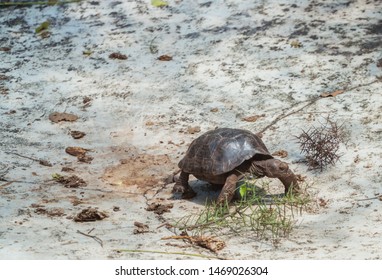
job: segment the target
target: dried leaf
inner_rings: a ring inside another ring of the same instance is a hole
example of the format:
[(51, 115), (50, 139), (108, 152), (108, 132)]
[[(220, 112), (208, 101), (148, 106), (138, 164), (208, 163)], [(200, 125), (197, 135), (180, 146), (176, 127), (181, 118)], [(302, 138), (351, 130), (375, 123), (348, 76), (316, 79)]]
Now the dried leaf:
[(77, 155), (78, 161), (86, 163), (90, 163), (94, 158), (90, 156), (86, 155), (79, 155), (78, 157)]
[(265, 114), (261, 114), (263, 115), (255, 115), (242, 118), (242, 121), (250, 122), (254, 122), (258, 120), (260, 118), (265, 116)]
[(49, 161), (40, 159), (39, 162), (39, 164), (45, 166), (52, 167), (52, 165)]
[(140, 222), (136, 222), (138, 221), (134, 222), (134, 226), (136, 227), (133, 232), (133, 234), (140, 234), (149, 232), (149, 226)]
[(66, 153), (67, 153), (73, 156), (83, 156), (90, 150), (79, 147), (68, 147), (65, 149)]
[(79, 117), (73, 114), (65, 113), (54, 112), (49, 115), (49, 120), (56, 123), (63, 121), (68, 121), (72, 122), (77, 120), (78, 118)]
[(39, 33), (43, 31), (48, 29), (50, 24), (49, 21), (46, 21), (42, 23), (35, 29), (35, 33)]
[(303, 46), (301, 42), (297, 40), (292, 41), (290, 42), (290, 46), (296, 48), (301, 48)]
[(71, 131), (70, 133), (73, 138), (75, 139), (79, 139), (83, 138), (86, 134), (84, 132), (78, 131)]
[(319, 206), (322, 207), (326, 207), (328, 203), (328, 200), (324, 200), (323, 198), (319, 198), (318, 201)]
[(161, 7), (168, 6), (168, 3), (166, 1), (158, 0), (152, 0), (151, 3), (154, 7)]
[(277, 151), (273, 153), (272, 152), (272, 156), (277, 156), (281, 158), (284, 158), (288, 156), (288, 152), (284, 150), (280, 150), (278, 151)]
[(152, 211), (158, 215), (161, 215), (166, 212), (170, 212), (170, 209), (174, 208), (172, 203), (164, 204), (159, 203), (161, 202), (153, 202), (144, 210), (151, 211)]
[(321, 95), (319, 96), (324, 97), (334, 97), (345, 92), (344, 90), (336, 90), (336, 91), (329, 93), (321, 93)]
[(158, 60), (163, 61), (171, 61), (172, 60), (172, 56), (166, 55), (162, 55), (158, 57)]
[(0, 47), (0, 51), (8, 52), (12, 49), (10, 47)]
[(378, 60), (376, 65), (378, 66), (376, 67), (382, 68), (382, 58)]
[(190, 127), (192, 126), (188, 127), (187, 132), (191, 134), (194, 134), (200, 132), (201, 130), (200, 126)]
[(93, 52), (90, 50), (84, 50), (83, 53), (83, 55), (88, 56), (90, 56)]
[(77, 222), (93, 222), (98, 220), (102, 220), (108, 217), (108, 214), (105, 212), (100, 211), (97, 209), (93, 208), (89, 208), (83, 210), (74, 217), (74, 221)]
[(87, 184), (83, 179), (75, 175), (69, 176), (63, 176), (59, 174), (54, 174), (52, 176), (54, 180), (64, 185), (65, 187), (70, 188), (77, 188), (82, 186), (86, 186)]
[(109, 58), (113, 59), (126, 60), (128, 57), (126, 55), (119, 53), (111, 53), (109, 56)]

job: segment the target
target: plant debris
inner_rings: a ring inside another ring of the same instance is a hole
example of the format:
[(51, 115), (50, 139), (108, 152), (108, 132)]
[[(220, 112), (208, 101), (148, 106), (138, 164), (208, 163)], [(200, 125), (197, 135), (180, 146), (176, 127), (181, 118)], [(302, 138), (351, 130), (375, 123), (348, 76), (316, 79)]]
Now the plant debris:
[(133, 232), (133, 234), (140, 234), (149, 232), (149, 226), (145, 224), (135, 221), (134, 224), (135, 228), (136, 227)]
[(294, 40), (290, 42), (290, 46), (294, 48), (299, 48), (303, 47), (303, 45), (300, 41), (296, 40)]
[(86, 208), (88, 209), (84, 209), (73, 218), (74, 221), (77, 222), (93, 222), (98, 220), (102, 220), (108, 217), (108, 214), (105, 212), (97, 210), (99, 209), (93, 208)]
[(83, 179), (75, 175), (69, 176), (63, 176), (59, 174), (53, 174), (52, 176), (54, 180), (64, 185), (65, 187), (70, 188), (76, 188), (86, 186), (87, 184)]
[(190, 125), (187, 129), (187, 132), (190, 134), (194, 134), (200, 132), (201, 130), (200, 126), (196, 126), (192, 127)]
[(222, 250), (226, 245), (224, 241), (219, 240), (214, 237), (210, 236), (195, 236), (181, 235), (177, 235), (175, 236), (171, 236), (162, 238), (162, 240), (174, 239), (179, 240), (184, 240), (194, 245), (196, 245), (200, 247), (205, 248), (215, 253), (220, 250)]
[(163, 61), (171, 61), (173, 59), (172, 56), (166, 55), (162, 55), (158, 57), (158, 60)]
[(49, 120), (50, 120), (55, 123), (57, 123), (63, 121), (67, 121), (72, 122), (77, 120), (78, 118), (78, 116), (74, 115), (75, 114), (65, 113), (54, 112), (49, 115)]
[(273, 153), (272, 152), (272, 156), (277, 156), (281, 158), (286, 158), (288, 156), (288, 152), (284, 150), (280, 150), (278, 151), (277, 151)]
[(90, 151), (89, 149), (85, 149), (80, 147), (68, 147), (65, 149), (66, 153), (67, 153), (73, 156), (81, 156), (85, 155), (88, 151)]
[(70, 135), (75, 139), (79, 139), (83, 138), (86, 134), (86, 133), (79, 131), (70, 131)]
[(380, 68), (382, 68), (382, 58), (378, 60), (376, 66)]
[(170, 209), (174, 208), (172, 203), (166, 204), (162, 204), (159, 202), (154, 202), (150, 204), (146, 208), (147, 211), (153, 211), (155, 214), (160, 215), (161, 215), (166, 212), (170, 212)]
[(160, 0), (152, 0), (151, 3), (154, 7), (163, 7), (168, 6), (168, 3), (166, 1)]
[(50, 22), (48, 21), (46, 21), (42, 23), (35, 29), (35, 33), (39, 33), (48, 29), (50, 25)]
[(313, 169), (319, 169), (322, 171), (324, 167), (330, 164), (334, 165), (338, 161), (340, 157), (338, 153), (339, 147), (345, 135), (342, 126), (339, 126), (336, 122), (332, 121), (327, 116), (326, 122), (319, 127), (313, 127), (307, 130), (308, 131), (303, 130), (301, 134), (296, 137), (299, 142), (301, 151), (306, 157), (309, 166)]
[(78, 160), (78, 161), (82, 162), (89, 163), (93, 160), (93, 157), (86, 155), (87, 152), (92, 150), (82, 148), (80, 147), (67, 147), (65, 150), (65, 152), (69, 154), (69, 155), (76, 156)]
[(74, 169), (69, 167), (63, 166), (65, 167), (62, 167), (61, 171), (64, 172), (73, 172), (76, 170)]
[(326, 200), (322, 198), (318, 198), (318, 203), (320, 207), (326, 208), (328, 203), (328, 200)]
[(264, 114), (260, 115), (255, 115), (242, 118), (242, 121), (250, 122), (254, 122), (258, 120), (258, 119), (263, 117), (266, 115)]
[(52, 165), (49, 161), (41, 159), (37, 159), (32, 157), (26, 156), (13, 152), (4, 152), (6, 153), (15, 155), (21, 157), (32, 160), (37, 162), (41, 165), (45, 166), (52, 167)]
[(336, 90), (336, 91), (328, 93), (321, 93), (320, 96), (323, 97), (334, 97), (345, 92), (345, 90)]
[(86, 50), (85, 50), (81, 53), (86, 56), (89, 56), (94, 52), (88, 49)]
[(10, 47), (0, 47), (0, 51), (8, 52), (12, 49)]
[(126, 55), (119, 53), (113, 52), (115, 53), (111, 53), (109, 56), (110, 59), (116, 59), (123, 60), (127, 60), (128, 57)]
[(103, 241), (101, 239), (94, 235), (90, 235), (90, 232), (94, 230), (94, 228), (92, 229), (87, 233), (84, 233), (78, 230), (77, 229), (77, 233), (81, 234), (87, 237), (89, 237), (93, 239), (98, 243), (99, 243), (102, 248), (103, 246)]
[(59, 208), (47, 209), (43, 207), (37, 207), (34, 212), (37, 214), (42, 215), (47, 215), (49, 217), (60, 217), (65, 215), (64, 210), (65, 209)]
[(49, 161), (41, 159), (38, 160), (38, 161), (40, 165), (47, 166), (48, 167), (52, 167), (52, 165)]

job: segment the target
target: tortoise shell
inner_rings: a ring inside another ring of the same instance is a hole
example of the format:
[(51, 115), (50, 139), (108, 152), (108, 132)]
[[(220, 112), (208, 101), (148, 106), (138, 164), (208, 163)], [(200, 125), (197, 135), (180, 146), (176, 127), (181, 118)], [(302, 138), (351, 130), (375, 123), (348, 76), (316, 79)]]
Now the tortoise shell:
[(273, 158), (263, 142), (258, 136), (247, 130), (226, 128), (221, 128), (209, 131), (196, 138), (190, 145), (184, 157), (178, 164), (179, 168), (188, 173), (195, 174), (219, 175), (229, 172), (233, 170), (247, 160), (263, 160)]

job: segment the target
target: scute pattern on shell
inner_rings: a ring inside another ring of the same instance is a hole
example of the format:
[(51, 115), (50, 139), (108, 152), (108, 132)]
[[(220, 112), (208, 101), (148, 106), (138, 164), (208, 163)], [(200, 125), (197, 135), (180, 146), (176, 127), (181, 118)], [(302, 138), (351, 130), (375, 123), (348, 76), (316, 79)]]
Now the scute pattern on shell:
[(179, 168), (188, 173), (195, 174), (204, 174), (219, 175), (233, 170), (246, 160), (250, 159), (256, 155), (260, 156), (264, 159), (273, 158), (270, 154), (263, 142), (258, 136), (247, 130), (226, 128), (219, 128), (205, 133), (200, 136), (191, 143), (184, 157), (178, 164)]

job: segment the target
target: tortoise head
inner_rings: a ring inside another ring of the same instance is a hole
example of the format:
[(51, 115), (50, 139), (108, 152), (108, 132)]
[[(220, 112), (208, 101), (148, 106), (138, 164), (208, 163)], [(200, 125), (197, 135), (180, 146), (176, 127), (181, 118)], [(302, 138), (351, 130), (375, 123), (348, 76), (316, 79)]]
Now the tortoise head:
[(284, 162), (277, 159), (272, 158), (264, 160), (256, 161), (252, 162), (252, 173), (259, 176), (266, 176), (270, 178), (278, 178), (283, 184), (285, 188), (285, 194), (287, 194), (291, 188), (291, 192), (298, 192), (299, 188), (298, 181), (297, 183), (297, 178), (293, 172), (289, 168), (288, 164)]

